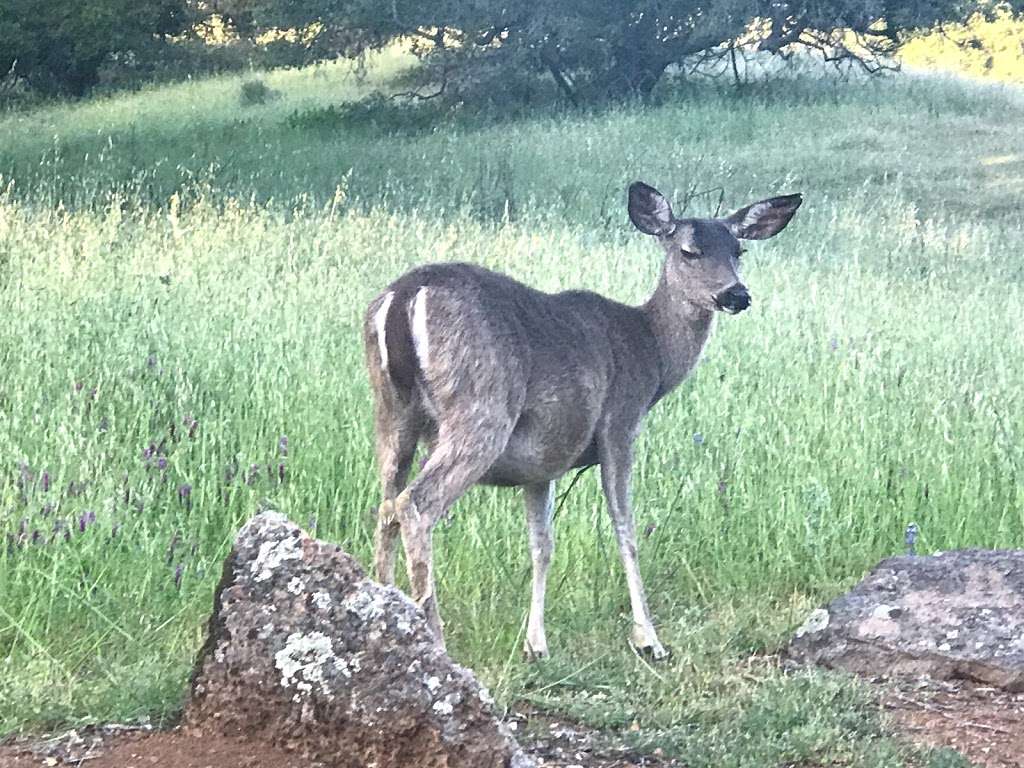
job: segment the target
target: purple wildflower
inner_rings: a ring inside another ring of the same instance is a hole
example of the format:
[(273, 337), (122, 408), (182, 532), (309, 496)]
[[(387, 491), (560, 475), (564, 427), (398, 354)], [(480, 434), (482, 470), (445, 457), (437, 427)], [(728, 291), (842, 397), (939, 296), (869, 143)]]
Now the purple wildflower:
[(48, 472), (44, 471), (41, 478), (41, 484), (43, 492), (48, 492), (50, 488), (51, 482), (50, 476)]
[(76, 393), (80, 393), (82, 391), (83, 387), (83, 383), (81, 382), (76, 382), (74, 386), (74, 390)]
[(191, 509), (191, 493), (192, 489), (191, 485), (186, 483), (179, 486), (178, 493), (179, 500), (186, 508)]
[(693, 437), (693, 441), (694, 445), (699, 446), (703, 445), (705, 441), (704, 437), (700, 432), (694, 433)]
[(175, 569), (174, 576), (174, 582), (176, 590), (180, 590), (184, 569), (183, 565), (179, 564)]
[(835, 337), (831, 337), (829, 344), (830, 350), (834, 352), (838, 349), (839, 343)]
[(160, 456), (157, 460), (156, 465), (158, 469), (162, 471), (166, 470), (168, 463), (166, 457)]
[(157, 363), (157, 359), (154, 354), (150, 354), (147, 358), (146, 363), (148, 368), (152, 369), (156, 367)]
[(284, 462), (278, 464), (278, 481), (283, 484), (286, 478), (286, 470)]
[(287, 435), (282, 435), (279, 439), (278, 443), (278, 447), (279, 455), (283, 458), (288, 457), (288, 445), (289, 443)]

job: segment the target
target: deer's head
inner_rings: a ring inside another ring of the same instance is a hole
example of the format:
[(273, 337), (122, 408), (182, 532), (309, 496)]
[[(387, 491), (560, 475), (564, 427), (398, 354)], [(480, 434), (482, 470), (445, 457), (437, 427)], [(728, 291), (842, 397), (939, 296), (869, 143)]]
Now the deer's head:
[(749, 308), (751, 301), (750, 293), (739, 278), (741, 240), (760, 240), (774, 236), (786, 226), (802, 202), (800, 194), (775, 197), (743, 207), (725, 218), (714, 219), (674, 218), (670, 203), (656, 189), (642, 182), (635, 182), (629, 186), (628, 210), (631, 221), (641, 232), (657, 237), (667, 255), (665, 275), (676, 295), (702, 308), (735, 314)]

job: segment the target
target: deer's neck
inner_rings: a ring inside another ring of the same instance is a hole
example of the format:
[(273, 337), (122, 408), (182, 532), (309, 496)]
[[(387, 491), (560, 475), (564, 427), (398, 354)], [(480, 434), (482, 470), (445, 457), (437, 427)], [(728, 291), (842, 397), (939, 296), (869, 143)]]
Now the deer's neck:
[(655, 292), (642, 308), (648, 318), (657, 343), (662, 367), (659, 397), (663, 396), (676, 387), (693, 369), (709, 336), (714, 317), (714, 312), (694, 304), (685, 298), (681, 286), (673, 284), (678, 280), (669, 273), (666, 264)]

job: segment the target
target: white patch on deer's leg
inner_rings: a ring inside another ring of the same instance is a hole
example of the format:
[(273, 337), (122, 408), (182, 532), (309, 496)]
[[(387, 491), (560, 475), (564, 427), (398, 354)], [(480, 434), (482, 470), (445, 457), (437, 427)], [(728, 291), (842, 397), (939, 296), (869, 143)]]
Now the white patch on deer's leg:
[(650, 653), (655, 660), (667, 658), (668, 653), (660, 642), (651, 621), (644, 588), (639, 570), (636, 553), (635, 532), (632, 524), (617, 524), (616, 531), (630, 595), (633, 623), (631, 638), (633, 644), (638, 650)]
[(554, 534), (552, 520), (554, 505), (554, 483), (550, 482), (545, 485), (524, 487), (524, 502), (526, 506), (533, 574), (531, 603), (524, 646), (524, 652), (528, 659), (541, 659), (549, 656), (544, 623), (545, 598), (547, 575), (554, 547)]
[(411, 326), (415, 352), (421, 368), (425, 369), (429, 363), (429, 344), (427, 326), (427, 311), (426, 304), (428, 288), (422, 287), (417, 293), (414, 301)]
[(386, 320), (389, 308), (393, 299), (393, 292), (388, 292), (385, 296), (383, 301), (380, 307), (374, 315), (374, 325), (376, 332), (381, 362), (382, 369), (386, 371), (388, 367), (388, 357), (386, 341)]

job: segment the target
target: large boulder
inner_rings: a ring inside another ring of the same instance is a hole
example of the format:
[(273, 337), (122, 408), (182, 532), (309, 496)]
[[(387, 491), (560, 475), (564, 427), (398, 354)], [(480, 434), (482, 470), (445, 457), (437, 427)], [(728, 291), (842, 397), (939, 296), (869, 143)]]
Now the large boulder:
[(870, 675), (927, 676), (937, 679), (968, 679), (1014, 691), (1024, 690), (1024, 551), (959, 550), (928, 556), (903, 556), (886, 559), (851, 591), (812, 613), (789, 644), (787, 655), (796, 662), (822, 665)]
[(277, 513), (256, 515), (239, 533), (215, 596), (215, 609), (193, 678), (182, 722), (190, 732), (247, 737), (293, 750), (306, 759), (336, 768), (527, 768), (534, 765), (494, 714), (490, 696), (469, 671), (455, 664), (434, 642), (421, 611), (397, 589), (366, 580), (358, 563), (336, 546), (313, 539)]

